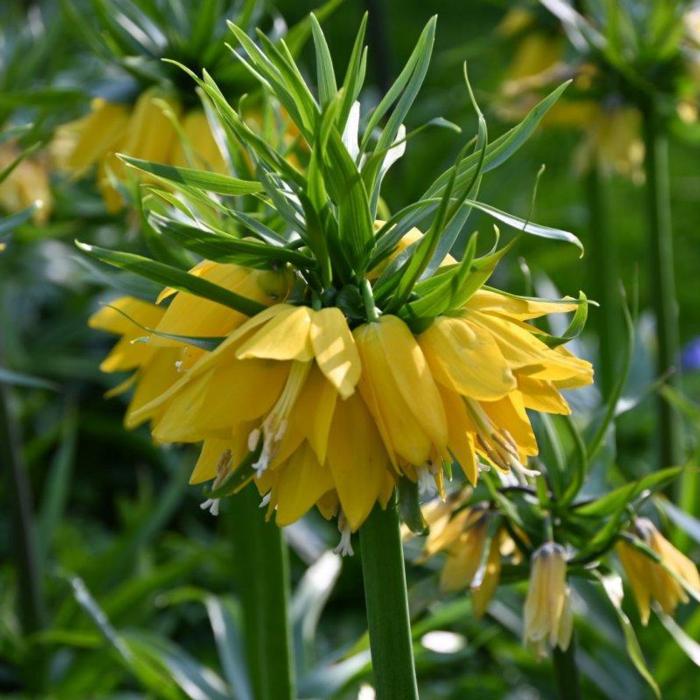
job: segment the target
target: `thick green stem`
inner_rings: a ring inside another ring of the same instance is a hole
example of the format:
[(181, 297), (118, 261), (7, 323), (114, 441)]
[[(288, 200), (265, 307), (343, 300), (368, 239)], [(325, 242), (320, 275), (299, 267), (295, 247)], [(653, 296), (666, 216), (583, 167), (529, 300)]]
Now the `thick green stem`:
[(589, 287), (592, 298), (600, 304), (600, 308), (594, 310), (592, 316), (599, 340), (599, 363), (597, 368), (598, 382), (603, 397), (607, 399), (615, 382), (616, 373), (619, 369), (617, 360), (619, 356), (621, 311), (619, 303), (619, 298), (616, 249), (616, 242), (609, 226), (608, 206), (604, 176), (600, 171), (598, 164), (593, 164), (586, 178), (586, 191), (588, 203), (590, 248), (587, 255), (589, 264)]
[[(679, 338), (677, 301), (675, 286), (671, 215), (668, 152), (668, 139), (656, 99), (651, 98), (643, 105), (643, 124), (646, 153), (645, 164), (648, 191), (649, 241), (649, 252), (651, 267), (651, 297), (656, 318), (657, 352), (657, 371), (660, 376), (666, 376), (669, 384), (678, 386)], [(659, 395), (658, 405), (659, 467), (667, 467), (681, 464), (683, 458), (681, 418), (677, 410)]]
[(242, 602), (248, 666), (256, 700), (294, 700), (295, 694), (291, 633), (288, 614), (289, 582), (288, 552), (281, 530), (272, 522), (265, 522), (265, 511), (259, 508), (260, 496), (252, 484), (232, 499), (230, 507), (234, 530), (233, 535), (236, 560), (236, 578)]
[(418, 698), (418, 692), (414, 664), (404, 565), (397, 504), (393, 499), (384, 511), (377, 505), (360, 529), (361, 554), (371, 653), (377, 700), (413, 700)]
[(563, 700), (581, 700), (580, 680), (575, 658), (576, 650), (576, 645), (575, 636), (572, 636), (569, 646), (566, 651), (562, 651), (557, 647), (553, 650), (552, 657), (555, 681), (559, 696)]

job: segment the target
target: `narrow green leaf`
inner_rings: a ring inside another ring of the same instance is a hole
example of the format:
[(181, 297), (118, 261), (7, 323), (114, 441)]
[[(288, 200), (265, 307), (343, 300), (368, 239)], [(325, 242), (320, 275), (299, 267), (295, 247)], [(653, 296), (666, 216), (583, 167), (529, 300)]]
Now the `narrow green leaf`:
[(316, 59), (319, 96), (321, 108), (324, 108), (335, 96), (337, 92), (337, 88), (335, 74), (331, 55), (324, 34), (318, 21), (312, 12), (310, 18)]
[(238, 179), (228, 175), (194, 169), (166, 165), (135, 158), (122, 154), (117, 154), (127, 165), (156, 176), (164, 181), (192, 187), (219, 194), (237, 196), (262, 192), (263, 188), (258, 182)]
[(618, 576), (614, 576), (612, 581), (607, 580), (598, 572), (594, 570), (593, 575), (599, 580), (612, 605), (620, 624), (624, 635), (627, 654), (637, 670), (647, 683), (657, 698), (661, 697), (659, 688), (652, 674), (647, 667), (643, 654), (632, 625), (629, 619), (622, 609), (622, 584)]
[(130, 253), (109, 250), (76, 241), (76, 245), (83, 251), (104, 262), (119, 268), (133, 272), (164, 286), (191, 293), (229, 307), (249, 316), (253, 316), (266, 308), (264, 305), (174, 267)]

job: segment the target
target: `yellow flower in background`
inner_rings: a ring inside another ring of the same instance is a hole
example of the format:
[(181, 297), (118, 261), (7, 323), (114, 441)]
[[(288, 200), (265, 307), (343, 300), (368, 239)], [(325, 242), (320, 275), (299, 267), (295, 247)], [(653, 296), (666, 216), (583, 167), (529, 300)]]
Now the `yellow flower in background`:
[(557, 647), (564, 652), (570, 644), (573, 628), (573, 615), (570, 603), (570, 593), (566, 583), (566, 559), (564, 547), (553, 542), (548, 542), (535, 551), (531, 559), (531, 570), (527, 596), (524, 609), (524, 642), (535, 648), (539, 655), (544, 655), (547, 649), (553, 649)]
[(634, 595), (639, 610), (641, 621), (645, 626), (648, 622), (652, 603), (656, 601), (665, 614), (672, 615), (679, 603), (685, 603), (689, 600), (686, 589), (693, 591), (695, 596), (700, 596), (700, 577), (694, 563), (677, 549), (660, 533), (652, 522), (645, 518), (640, 518), (635, 521), (635, 534), (640, 537), (659, 558), (660, 564), (622, 539), (615, 547)]
[[(489, 537), (489, 521), (493, 517), (485, 503), (467, 506), (472, 490), (467, 488), (448, 495), (445, 500), (435, 499), (422, 506), (423, 517), (429, 529), (419, 561), (425, 561), (442, 553), (445, 557), (440, 578), (440, 588), (446, 592), (471, 591), (472, 611), (477, 619), (483, 617), (500, 581), (502, 559), (507, 558), (513, 563), (520, 562), (520, 552), (504, 528), (498, 525)], [(413, 537), (406, 530), (403, 538)]]
[[(33, 219), (36, 224), (42, 224), (47, 221), (52, 209), (53, 203), (49, 180), (48, 170), (44, 160), (41, 156), (35, 157), (30, 156), (21, 161), (14, 169), (0, 184), (0, 209), (10, 213), (14, 213), (35, 205), (36, 209), (33, 215)], [(12, 143), (0, 144), (0, 173), (9, 166), (20, 154), (20, 150)]]
[(578, 99), (562, 98), (555, 104), (543, 120), (543, 126), (550, 128), (572, 128), (582, 131), (583, 139), (574, 154), (574, 168), (580, 175), (598, 164), (607, 173), (617, 173), (638, 183), (643, 176), (644, 145), (641, 136), (641, 116), (638, 110), (615, 97), (595, 99), (586, 96), (586, 92), (592, 87), (599, 76), (596, 68), (590, 64), (566, 65), (565, 37), (537, 28), (535, 16), (526, 10), (519, 8), (508, 12), (497, 32), (506, 37), (519, 36), (516, 51), (506, 72), (497, 110), (503, 119), (519, 120), (538, 102), (542, 89), (549, 89), (567, 79), (574, 78), (572, 89), (582, 94)]
[(126, 166), (115, 154), (121, 153), (138, 158), (171, 165), (201, 168), (226, 173), (226, 163), (214, 138), (205, 115), (201, 109), (192, 110), (184, 114), (177, 100), (157, 89), (150, 89), (141, 94), (133, 106), (110, 102), (98, 97), (91, 102), (91, 111), (85, 116), (57, 128), (52, 147), (54, 162), (58, 168), (77, 177), (83, 177), (91, 167), (97, 167), (97, 183), (108, 210), (112, 212), (119, 210), (124, 203), (120, 194), (114, 186), (113, 179), (121, 181), (126, 178)]
[(614, 172), (626, 177), (639, 184), (643, 181), (644, 146), (641, 136), (641, 115), (636, 108), (623, 105), (608, 107), (600, 104), (596, 113), (592, 115), (583, 140), (578, 146), (574, 155), (574, 166), (579, 173), (587, 172), (597, 161), (605, 172), (609, 174)]

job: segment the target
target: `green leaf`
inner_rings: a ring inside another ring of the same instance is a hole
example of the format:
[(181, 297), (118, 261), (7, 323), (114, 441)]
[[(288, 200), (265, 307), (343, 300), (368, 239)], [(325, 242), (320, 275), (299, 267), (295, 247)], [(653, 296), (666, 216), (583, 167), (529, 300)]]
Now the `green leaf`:
[(338, 124), (344, 129), (348, 119), (351, 108), (358, 96), (364, 82), (366, 66), (366, 50), (363, 46), (368, 16), (365, 11), (356, 36), (341, 90), (342, 98), (338, 113)]
[(264, 191), (260, 182), (244, 180), (221, 174), (189, 168), (171, 166), (135, 158), (122, 154), (118, 154), (121, 160), (130, 166), (155, 176), (165, 181), (200, 189), (218, 194), (236, 196), (258, 193)]
[(83, 251), (104, 262), (119, 268), (133, 272), (164, 286), (191, 293), (234, 309), (248, 316), (252, 316), (264, 310), (265, 306), (255, 301), (242, 296), (208, 281), (174, 267), (135, 254), (109, 250), (76, 241), (76, 245)]
[(540, 237), (567, 242), (573, 244), (581, 251), (581, 255), (583, 255), (583, 246), (579, 239), (572, 233), (562, 230), (542, 225), (522, 219), (516, 216), (502, 211), (490, 205), (473, 200), (467, 199), (464, 204), (480, 210), (495, 219), (504, 223), (521, 232)]
[(319, 97), (321, 108), (324, 108), (335, 96), (337, 92), (337, 87), (331, 54), (323, 32), (317, 19), (312, 12), (310, 17), (316, 60)]
[(646, 490), (659, 490), (677, 478), (682, 471), (682, 467), (672, 467), (654, 472), (636, 481), (609, 492), (597, 499), (580, 505), (574, 504), (574, 512), (578, 515), (598, 518), (610, 515), (636, 498)]
[(78, 410), (69, 398), (68, 404), (65, 408), (59, 446), (51, 462), (47, 478), (45, 479), (38, 521), (39, 527), (39, 535), (38, 539), (42, 560), (46, 561), (57, 530), (63, 517), (68, 497), (75, 460), (78, 426)]
[(0, 219), (0, 236), (5, 236), (9, 234), (16, 228), (30, 220), (34, 213), (38, 208), (36, 204), (35, 204), (11, 215)]
[(599, 580), (612, 605), (622, 629), (624, 635), (627, 654), (637, 670), (647, 683), (657, 698), (661, 697), (659, 688), (652, 674), (647, 667), (643, 654), (632, 625), (629, 619), (622, 609), (622, 584), (618, 576), (614, 576), (615, 581), (606, 581), (598, 571), (592, 571), (593, 575)]
[(58, 387), (53, 383), (43, 379), (18, 372), (0, 366), (0, 383), (31, 388), (46, 389), (53, 391), (57, 391)]
[(311, 269), (315, 267), (315, 261), (307, 255), (285, 247), (268, 245), (257, 241), (240, 239), (219, 230), (205, 230), (166, 218), (153, 212), (148, 218), (156, 230), (190, 250), (207, 259), (223, 262), (233, 262), (244, 266), (268, 269), (282, 263), (291, 263), (303, 269)]

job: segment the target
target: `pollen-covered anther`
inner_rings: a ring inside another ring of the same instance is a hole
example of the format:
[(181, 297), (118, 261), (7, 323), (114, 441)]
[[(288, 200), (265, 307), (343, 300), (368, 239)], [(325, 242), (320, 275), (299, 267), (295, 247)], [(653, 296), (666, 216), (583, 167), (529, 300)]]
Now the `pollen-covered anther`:
[[(212, 490), (216, 490), (224, 482), (231, 472), (231, 465), (232, 455), (231, 450), (228, 449), (223, 452), (217, 465), (217, 475), (213, 482), (213, 486)], [(209, 498), (200, 504), (201, 510), (208, 510), (213, 516), (219, 516), (220, 498)]]

